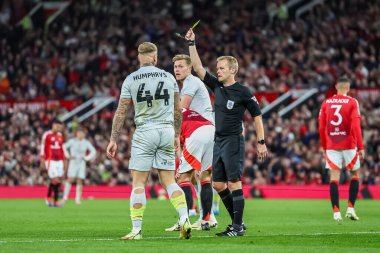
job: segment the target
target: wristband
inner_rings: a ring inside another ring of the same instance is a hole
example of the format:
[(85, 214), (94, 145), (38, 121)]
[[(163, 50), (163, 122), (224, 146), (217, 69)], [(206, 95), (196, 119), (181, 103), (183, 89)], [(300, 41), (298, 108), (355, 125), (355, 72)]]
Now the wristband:
[(259, 139), (258, 144), (264, 145), (265, 144), (265, 140), (263, 139), (261, 140), (260, 141)]

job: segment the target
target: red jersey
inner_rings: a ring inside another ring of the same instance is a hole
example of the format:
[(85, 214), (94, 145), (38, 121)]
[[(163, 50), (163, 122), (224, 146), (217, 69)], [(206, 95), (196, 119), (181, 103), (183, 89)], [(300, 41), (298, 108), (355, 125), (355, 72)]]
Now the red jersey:
[(58, 133), (53, 134), (51, 130), (49, 130), (44, 133), (42, 138), (40, 155), (42, 159), (48, 160), (52, 160), (57, 161), (64, 160), (63, 142), (64, 142), (62, 134), (58, 132)]
[(200, 127), (202, 126), (209, 125), (214, 125), (209, 121), (200, 115), (200, 114), (193, 110), (189, 109), (182, 109), (182, 116), (183, 116), (182, 120), (181, 137), (180, 136), (181, 143), (184, 143), (185, 139), (189, 137), (196, 130)]
[(364, 149), (362, 139), (359, 105), (356, 99), (346, 95), (335, 95), (324, 100), (321, 107), (319, 115), (319, 132), (322, 146), (325, 150), (329, 149), (336, 150), (342, 150), (358, 148), (360, 150)]

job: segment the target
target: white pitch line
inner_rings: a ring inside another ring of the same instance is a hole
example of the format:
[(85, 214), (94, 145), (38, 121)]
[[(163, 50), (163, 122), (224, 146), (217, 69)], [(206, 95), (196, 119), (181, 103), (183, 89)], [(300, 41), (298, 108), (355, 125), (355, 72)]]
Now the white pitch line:
[[(327, 233), (315, 232), (317, 233), (296, 233), (274, 234), (264, 234), (246, 235), (243, 237), (257, 237), (255, 238), (264, 237), (269, 237), (292, 236), (317, 236), (340, 235), (344, 235), (363, 234), (361, 235), (370, 234), (380, 234), (380, 231), (355, 231), (342, 233), (337, 232)], [(35, 243), (40, 242), (44, 243), (57, 242), (72, 242), (95, 241), (118, 241), (121, 239), (115, 238), (78, 238), (76, 239), (56, 239), (34, 240), (6, 240), (0, 240), (0, 243)], [(178, 236), (159, 236), (155, 237), (143, 237), (143, 240), (170, 239), (178, 239)], [(203, 236), (192, 236), (192, 238), (218, 238), (215, 236), (210, 236), (207, 235)]]

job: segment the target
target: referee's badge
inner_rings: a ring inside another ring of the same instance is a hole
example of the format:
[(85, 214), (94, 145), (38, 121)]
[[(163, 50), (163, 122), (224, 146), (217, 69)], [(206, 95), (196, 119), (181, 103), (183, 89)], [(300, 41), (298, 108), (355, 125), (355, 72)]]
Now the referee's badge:
[(227, 103), (227, 107), (230, 111), (232, 109), (234, 105), (234, 101), (228, 100)]

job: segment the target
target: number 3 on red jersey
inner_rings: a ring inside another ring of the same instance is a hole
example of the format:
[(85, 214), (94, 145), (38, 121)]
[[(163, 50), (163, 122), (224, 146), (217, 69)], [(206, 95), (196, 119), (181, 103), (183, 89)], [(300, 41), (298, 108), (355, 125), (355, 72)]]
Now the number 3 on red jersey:
[(339, 126), (342, 122), (343, 118), (341, 114), (340, 115), (340, 111), (342, 107), (342, 105), (331, 105), (331, 108), (335, 110), (333, 115), (337, 117), (337, 121), (331, 120), (330, 123), (335, 126)]

